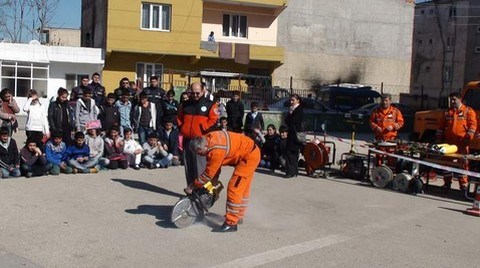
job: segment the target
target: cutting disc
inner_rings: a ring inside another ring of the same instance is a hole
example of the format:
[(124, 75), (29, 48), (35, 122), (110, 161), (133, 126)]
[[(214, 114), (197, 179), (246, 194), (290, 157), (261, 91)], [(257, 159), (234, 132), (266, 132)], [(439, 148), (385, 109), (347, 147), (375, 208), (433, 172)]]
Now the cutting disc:
[(173, 208), (171, 217), (172, 223), (176, 226), (181, 229), (186, 228), (190, 226), (194, 223), (197, 218), (199, 214), (197, 209), (193, 201), (189, 197), (184, 197), (175, 204)]
[(409, 185), (412, 178), (410, 174), (406, 173), (400, 173), (396, 175), (393, 180), (393, 188), (397, 190), (399, 190), (403, 192), (407, 192), (409, 189)]
[(370, 180), (372, 181), (373, 185), (379, 188), (385, 188), (393, 179), (393, 172), (389, 167), (385, 166), (378, 166), (372, 170)]

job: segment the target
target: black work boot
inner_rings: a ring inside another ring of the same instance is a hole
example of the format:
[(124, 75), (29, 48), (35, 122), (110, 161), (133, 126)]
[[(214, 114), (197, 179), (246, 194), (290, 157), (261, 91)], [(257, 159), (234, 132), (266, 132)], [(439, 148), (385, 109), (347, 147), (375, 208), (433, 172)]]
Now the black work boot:
[(220, 226), (213, 229), (212, 228), (212, 232), (222, 232), (220, 233), (227, 232), (236, 232), (237, 230), (237, 225), (229, 225), (225, 222)]

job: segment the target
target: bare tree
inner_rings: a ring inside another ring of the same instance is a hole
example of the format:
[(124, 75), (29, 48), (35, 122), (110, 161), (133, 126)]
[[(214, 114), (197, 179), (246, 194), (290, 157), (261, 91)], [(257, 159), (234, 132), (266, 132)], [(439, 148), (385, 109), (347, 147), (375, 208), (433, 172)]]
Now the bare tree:
[(38, 24), (36, 25), (35, 29), (38, 33), (38, 41), (41, 43), (45, 43), (44, 36), (43, 34), (44, 30), (55, 16), (55, 12), (59, 4), (59, 0), (31, 0), (31, 5), (35, 11)]
[(2, 33), (13, 42), (18, 43), (27, 39), (28, 35), (30, 35), (32, 39), (37, 38), (41, 43), (45, 42), (43, 33), (45, 29), (54, 17), (60, 0), (0, 0), (0, 33)]
[(4, 32), (2, 33), (13, 42), (20, 42), (24, 38), (25, 30), (29, 31), (29, 28), (26, 23), (26, 18), (30, 15), (31, 7), (28, 0), (0, 0), (0, 32)]

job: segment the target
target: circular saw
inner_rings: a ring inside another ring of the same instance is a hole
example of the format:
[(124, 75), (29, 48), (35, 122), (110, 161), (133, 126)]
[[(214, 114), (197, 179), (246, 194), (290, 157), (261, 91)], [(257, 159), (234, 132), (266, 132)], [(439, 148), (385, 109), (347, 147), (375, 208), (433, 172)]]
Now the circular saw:
[(223, 188), (222, 182), (218, 181), (216, 185), (213, 185), (211, 181), (205, 184), (202, 188), (196, 189), (190, 194), (185, 197), (181, 198), (173, 207), (171, 217), (171, 221), (176, 227), (181, 229), (186, 228), (190, 226), (196, 221), (202, 219), (218, 198), (220, 192)]

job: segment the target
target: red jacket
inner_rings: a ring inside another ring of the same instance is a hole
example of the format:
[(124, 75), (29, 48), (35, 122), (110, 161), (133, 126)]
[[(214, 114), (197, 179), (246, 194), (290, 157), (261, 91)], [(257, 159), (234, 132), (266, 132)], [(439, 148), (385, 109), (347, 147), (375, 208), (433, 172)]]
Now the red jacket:
[[(393, 106), (388, 107), (390, 108), (384, 109), (381, 107), (376, 108), (373, 112), (370, 118), (370, 125), (375, 134), (375, 140), (391, 140), (397, 138), (397, 131), (402, 127), (404, 123), (404, 119), (402, 114), (399, 109)], [(388, 131), (387, 128), (389, 126), (393, 127), (391, 131)]]
[(209, 100), (204, 97), (197, 101), (191, 100), (182, 103), (177, 119), (178, 124), (180, 131), (184, 138), (188, 138), (199, 137), (205, 134), (217, 123), (218, 117), (217, 104)]
[(476, 114), (473, 109), (465, 105), (461, 105), (458, 109), (456, 108), (451, 108), (444, 112), (444, 116), (440, 119), (439, 126), (437, 133), (437, 138), (441, 141), (443, 137), (446, 142), (457, 144), (464, 139), (469, 140), (473, 139), (477, 126)]

